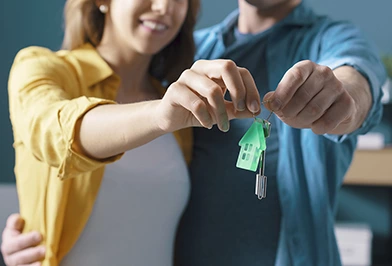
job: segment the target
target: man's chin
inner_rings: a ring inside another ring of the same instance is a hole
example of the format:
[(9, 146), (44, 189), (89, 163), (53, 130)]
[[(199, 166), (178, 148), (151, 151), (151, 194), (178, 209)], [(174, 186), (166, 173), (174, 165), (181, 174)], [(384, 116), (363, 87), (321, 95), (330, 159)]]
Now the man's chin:
[(244, 1), (253, 6), (257, 7), (258, 9), (265, 10), (270, 10), (282, 5), (283, 4), (286, 2), (288, 2), (291, 0), (244, 0)]

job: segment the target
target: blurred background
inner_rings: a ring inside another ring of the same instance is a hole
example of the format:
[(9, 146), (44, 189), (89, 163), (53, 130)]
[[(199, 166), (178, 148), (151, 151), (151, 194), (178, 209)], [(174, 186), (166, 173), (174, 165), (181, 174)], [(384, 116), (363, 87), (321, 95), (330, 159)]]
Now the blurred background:
[[(391, 83), (384, 85), (385, 95), (383, 100), (385, 108), (383, 122), (369, 134), (360, 140), (359, 148), (342, 190), (339, 196), (339, 206), (336, 218), (337, 225), (336, 230), (344, 265), (392, 265), (392, 166), (392, 153), (391, 144), (392, 132)], [(7, 87), (7, 82), (10, 66), (15, 55), (23, 47), (34, 45), (44, 46), (56, 50), (60, 48), (63, 34), (62, 29), (62, 10), (65, 0), (22, 1), (18, 0), (7, 1), (3, 0), (0, 4), (0, 89), (0, 146), (1, 154), (0, 167), (1, 171), (0, 180), (0, 230), (4, 227), (6, 218), (9, 214), (18, 210), (14, 176), (13, 172), (14, 158), (12, 131), (9, 119)], [(358, 0), (309, 0), (307, 1), (319, 14), (326, 14), (336, 19), (342, 19), (352, 21), (363, 30), (369, 39), (373, 40), (392, 78), (392, 0), (376, 0), (372, 1)], [(237, 6), (237, 0), (202, 0), (202, 9), (197, 28), (207, 27), (220, 21)], [(2, 261), (0, 256), (0, 266)]]

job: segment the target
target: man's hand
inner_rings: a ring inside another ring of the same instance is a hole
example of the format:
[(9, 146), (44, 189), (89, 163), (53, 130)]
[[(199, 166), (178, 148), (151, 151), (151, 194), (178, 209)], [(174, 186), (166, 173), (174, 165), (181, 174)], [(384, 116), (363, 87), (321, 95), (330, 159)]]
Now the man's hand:
[(333, 71), (329, 67), (319, 65), (307, 60), (296, 64), (286, 72), (275, 91), (267, 93), (264, 97), (267, 109), (274, 111), (279, 118), (285, 123), (295, 128), (311, 128), (314, 133), (319, 134), (344, 134), (352, 132), (362, 124), (371, 105), (371, 97), (369, 85), (365, 78), (358, 72), (354, 68), (347, 66), (340, 67)]
[(41, 234), (37, 232), (33, 232), (22, 234), (24, 226), (24, 221), (19, 214), (11, 214), (7, 220), (7, 224), (5, 229), (3, 230), (1, 251), (5, 262), (7, 266), (36, 266), (41, 265), (40, 261), (45, 257), (45, 248), (42, 246), (37, 246), (42, 240)]

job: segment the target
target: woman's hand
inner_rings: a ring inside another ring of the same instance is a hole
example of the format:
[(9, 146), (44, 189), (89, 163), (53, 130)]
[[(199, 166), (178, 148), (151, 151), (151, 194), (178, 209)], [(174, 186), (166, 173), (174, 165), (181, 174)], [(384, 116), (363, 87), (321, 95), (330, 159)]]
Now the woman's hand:
[(8, 266), (36, 266), (41, 265), (40, 261), (45, 257), (45, 248), (42, 246), (37, 246), (42, 240), (42, 236), (38, 232), (22, 233), (24, 226), (24, 221), (19, 214), (11, 214), (7, 220), (7, 224), (3, 231), (2, 236), (2, 241), (1, 250), (4, 260), (5, 264)]
[[(206, 128), (211, 128), (216, 123), (220, 130), (225, 132), (229, 130), (229, 120), (236, 118), (243, 118), (255, 116), (260, 112), (260, 97), (253, 78), (248, 70), (237, 66), (233, 61), (227, 60), (199, 60), (189, 69), (184, 71), (178, 80), (170, 85), (164, 97), (158, 106), (156, 116), (159, 127), (166, 132), (171, 132), (183, 128), (195, 126), (202, 126)], [(232, 101), (224, 100), (225, 90), (229, 91)]]

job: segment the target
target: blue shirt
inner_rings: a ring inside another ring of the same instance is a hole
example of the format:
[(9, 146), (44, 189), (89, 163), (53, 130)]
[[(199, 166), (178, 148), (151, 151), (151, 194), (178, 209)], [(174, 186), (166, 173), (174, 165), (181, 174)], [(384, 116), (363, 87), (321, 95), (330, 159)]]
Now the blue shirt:
[[(185, 265), (186, 258), (191, 258), (191, 265), (223, 265), (227, 266), (236, 265), (274, 265), (279, 237), (281, 213), (276, 177), (279, 145), (276, 123), (276, 116), (272, 116), (270, 120), (272, 124), (270, 136), (267, 140), (266, 165), (265, 173), (268, 178), (268, 197), (260, 202), (254, 194), (256, 173), (236, 168), (236, 162), (240, 150), (239, 141), (253, 122), (253, 119), (244, 119), (231, 121), (231, 129), (223, 135), (215, 126), (212, 130), (204, 130), (194, 129), (195, 140), (193, 149), (196, 156), (192, 162), (191, 167), (192, 181), (193, 190), (191, 194), (191, 200), (182, 224), (187, 224), (186, 228), (182, 227), (178, 242), (182, 242), (178, 250), (183, 262), (179, 265)], [(265, 61), (268, 36), (265, 32), (257, 34), (257, 36), (239, 33), (234, 23), (224, 36), (224, 42), (227, 47), (241, 47), (241, 52), (230, 54), (232, 59), (239, 65), (245, 65), (255, 78), (261, 96), (269, 91), (267, 68), (260, 68), (260, 62)], [(260, 116), (265, 118), (269, 115), (269, 111), (264, 108)], [(244, 57), (244, 53), (252, 53), (252, 62), (248, 56)], [(254, 45), (240, 45), (253, 41)], [(205, 162), (213, 161), (213, 167)], [(186, 241), (190, 236), (194, 240)], [(216, 160), (224, 155), (224, 159)], [(230, 206), (230, 208), (220, 207), (221, 206)], [(226, 98), (230, 100), (229, 93)]]
[[(235, 163), (225, 147), (237, 145), (240, 138), (249, 126), (245, 121), (232, 121), (230, 131), (233, 137), (215, 130), (195, 129), (195, 149), (191, 167), (192, 189), (190, 202), (179, 227), (176, 250), (177, 265), (217, 265), (209, 261), (208, 257), (226, 256), (234, 259), (238, 256), (249, 260), (231, 265), (258, 265), (264, 263), (258, 252), (258, 248), (232, 251), (230, 245), (236, 246), (236, 241), (246, 242), (247, 238), (234, 239), (226, 238), (233, 231), (243, 230), (245, 235), (249, 224), (253, 227), (245, 211), (240, 218), (242, 222), (238, 223), (238, 217), (234, 217), (240, 204), (231, 205), (236, 201), (243, 203), (242, 208), (259, 212), (259, 226), (270, 228), (272, 232), (280, 229), (275, 265), (291, 265), (295, 266), (312, 265), (341, 265), (334, 232), (334, 214), (336, 207), (336, 196), (351, 161), (356, 144), (356, 136), (367, 132), (380, 121), (382, 112), (381, 97), (381, 87), (386, 77), (384, 69), (373, 47), (366, 40), (360, 31), (350, 23), (333, 21), (327, 17), (317, 15), (303, 3), (283, 20), (265, 32), (266, 40), (256, 35), (246, 42), (229, 45), (225, 44), (225, 37), (237, 21), (238, 11), (234, 12), (220, 24), (196, 33), (197, 52), (196, 59), (232, 58), (234, 61), (241, 60), (240, 66), (246, 67), (255, 65), (255, 59), (251, 47), (258, 50), (258, 43), (264, 40), (266, 53), (263, 61), (258, 62), (260, 70), (267, 69), (267, 89), (274, 90), (285, 72), (298, 61), (308, 59), (333, 69), (345, 65), (353, 66), (369, 81), (373, 98), (372, 106), (365, 121), (359, 129), (347, 135), (316, 135), (309, 129), (294, 129), (276, 119), (274, 123), (279, 139), (279, 152), (276, 172), (277, 194), (268, 192), (267, 200), (278, 195), (281, 209), (281, 225), (269, 225), (269, 216), (274, 210), (262, 207), (265, 203), (256, 199), (253, 194), (254, 182), (235, 171)], [(227, 252), (218, 246), (212, 247), (206, 243), (213, 238), (221, 238), (220, 245), (227, 247)], [(242, 182), (247, 183), (248, 190), (242, 194)], [(245, 197), (253, 198), (253, 203), (244, 200)], [(260, 238), (262, 243), (263, 236), (255, 235), (249, 237)], [(257, 81), (258, 72), (252, 73)], [(214, 209), (220, 214), (214, 216)], [(253, 212), (249, 217), (255, 218)], [(237, 223), (231, 223), (233, 218)], [(209, 247), (206, 252), (205, 245)]]

